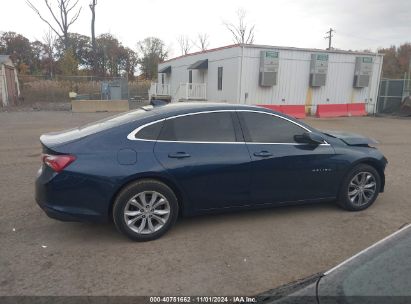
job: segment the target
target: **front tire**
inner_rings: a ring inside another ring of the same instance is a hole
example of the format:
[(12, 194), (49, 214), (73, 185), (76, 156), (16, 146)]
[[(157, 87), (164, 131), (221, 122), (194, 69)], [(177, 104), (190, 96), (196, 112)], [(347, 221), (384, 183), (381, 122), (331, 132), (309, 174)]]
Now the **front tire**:
[(381, 183), (381, 178), (376, 169), (371, 166), (364, 164), (359, 164), (350, 171), (343, 182), (340, 190), (338, 202), (339, 206), (350, 211), (358, 211), (366, 209), (374, 203), (380, 191)]
[(148, 241), (157, 239), (166, 233), (175, 223), (178, 216), (178, 201), (173, 191), (165, 184), (156, 180), (140, 180), (129, 185), (120, 192), (115, 201), (113, 207), (113, 218), (116, 228), (122, 233), (134, 241)]

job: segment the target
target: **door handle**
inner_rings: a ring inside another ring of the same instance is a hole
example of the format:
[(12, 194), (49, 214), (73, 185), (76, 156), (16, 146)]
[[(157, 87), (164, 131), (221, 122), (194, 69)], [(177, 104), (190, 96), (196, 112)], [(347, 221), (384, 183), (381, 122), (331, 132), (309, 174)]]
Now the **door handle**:
[(189, 156), (191, 155), (185, 152), (175, 152), (177, 153), (172, 153), (168, 154), (168, 157), (171, 158), (177, 158), (179, 159), (191, 157)]
[(267, 151), (259, 151), (261, 152), (256, 152), (255, 151), (254, 156), (259, 157), (268, 157), (273, 156), (273, 154)]

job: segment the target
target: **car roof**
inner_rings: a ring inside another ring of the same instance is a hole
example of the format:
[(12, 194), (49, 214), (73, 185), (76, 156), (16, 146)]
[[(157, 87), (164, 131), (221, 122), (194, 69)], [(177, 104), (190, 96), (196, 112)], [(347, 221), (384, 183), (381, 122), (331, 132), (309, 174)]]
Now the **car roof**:
[(199, 112), (232, 110), (244, 110), (257, 111), (275, 114), (286, 119), (294, 122), (302, 126), (307, 129), (313, 130), (315, 129), (301, 121), (296, 119), (285, 114), (263, 107), (254, 105), (236, 104), (225, 103), (203, 102), (180, 102), (176, 103), (172, 103), (165, 105), (159, 106), (141, 107), (147, 111), (145, 116), (150, 118), (152, 120), (160, 119), (175, 116), (192, 113)]
[(177, 103), (171, 103), (166, 105), (153, 107), (151, 111), (156, 114), (171, 114), (188, 113), (198, 111), (228, 110), (248, 109), (251, 110), (268, 110), (257, 106), (246, 105), (240, 104), (218, 103), (202, 102), (179, 102)]
[[(159, 106), (144, 106), (138, 109), (142, 109), (146, 112), (142, 115), (136, 116), (135, 120), (147, 118), (150, 121), (192, 113), (212, 111), (237, 110), (246, 110), (272, 113), (291, 121), (309, 130), (313, 130), (315, 129), (305, 123), (287, 115), (264, 107), (252, 105), (223, 103), (207, 102), (178, 102)], [(133, 117), (133, 111), (129, 111), (130, 117)]]
[[(256, 106), (236, 104), (200, 102), (181, 102), (158, 106), (144, 106), (127, 112), (104, 118), (104, 119), (79, 127), (73, 129), (57, 132), (48, 133), (41, 136), (40, 140), (45, 146), (52, 147), (94, 134), (115, 128), (131, 124), (134, 128), (136, 126), (135, 122), (140, 120), (140, 124), (144, 124), (170, 117), (175, 116), (198, 112), (216, 111), (223, 110), (248, 110), (261, 111), (271, 113), (275, 113), (284, 117), (288, 116), (268, 109)], [(298, 124), (308, 128), (310, 127), (299, 121)], [(290, 116), (286, 119), (294, 120)]]

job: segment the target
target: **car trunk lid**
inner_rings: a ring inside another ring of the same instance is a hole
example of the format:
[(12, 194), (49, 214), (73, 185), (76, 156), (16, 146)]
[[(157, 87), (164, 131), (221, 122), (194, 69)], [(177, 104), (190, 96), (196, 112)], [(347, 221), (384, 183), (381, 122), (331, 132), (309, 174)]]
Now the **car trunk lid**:
[(88, 135), (86, 132), (83, 132), (79, 129), (69, 129), (71, 130), (66, 130), (64, 131), (47, 133), (40, 136), (40, 141), (43, 146), (43, 148), (46, 148), (51, 149), (60, 145), (80, 139)]

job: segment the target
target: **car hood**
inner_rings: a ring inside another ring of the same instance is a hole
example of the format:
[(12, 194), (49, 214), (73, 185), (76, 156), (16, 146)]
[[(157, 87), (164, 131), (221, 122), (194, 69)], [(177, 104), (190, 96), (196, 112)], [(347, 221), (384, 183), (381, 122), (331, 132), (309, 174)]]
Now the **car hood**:
[(341, 131), (334, 131), (322, 130), (321, 132), (329, 136), (340, 139), (341, 140), (348, 145), (357, 146), (367, 145), (372, 144), (377, 144), (378, 142), (377, 140), (363, 136), (358, 134), (345, 132)]

